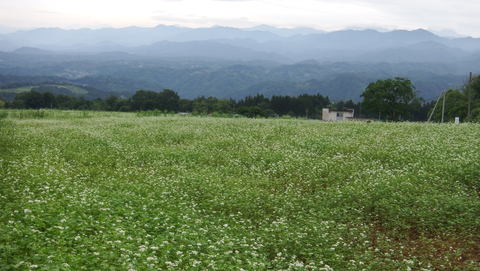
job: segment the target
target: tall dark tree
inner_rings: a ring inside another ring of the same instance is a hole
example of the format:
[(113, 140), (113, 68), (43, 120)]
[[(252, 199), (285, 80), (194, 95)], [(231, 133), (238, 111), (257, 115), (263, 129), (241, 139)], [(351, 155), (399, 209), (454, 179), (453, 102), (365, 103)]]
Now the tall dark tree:
[(158, 103), (157, 105), (157, 109), (172, 112), (177, 112), (179, 109), (180, 96), (174, 91), (169, 89), (164, 89), (164, 90), (158, 93), (158, 97), (157, 99)]
[(472, 95), (474, 99), (480, 99), (480, 75), (472, 78), (472, 80), (469, 84), (469, 86), (472, 91)]
[(18, 93), (12, 103), (13, 107), (18, 108), (25, 108), (36, 109), (45, 108), (44, 103), (43, 94), (39, 92), (35, 91), (32, 91), (28, 92)]
[(133, 110), (152, 110), (157, 109), (159, 101), (158, 93), (151, 91), (138, 90), (132, 97), (131, 100), (131, 105)]
[(467, 101), (467, 120), (470, 121), (480, 121), (480, 76), (476, 76), (472, 78), (471, 82), (470, 82), (465, 86), (464, 91)]
[(110, 111), (117, 111), (119, 107), (119, 98), (116, 96), (112, 95), (108, 97), (104, 100), (104, 102), (105, 110)]
[(42, 107), (45, 108), (56, 108), (57, 104), (56, 103), (56, 98), (52, 93), (48, 92), (44, 92), (42, 95)]
[(186, 99), (180, 99), (179, 104), (179, 111), (182, 112), (192, 112), (193, 110), (193, 105), (192, 100)]
[(238, 106), (248, 106), (246, 107), (256, 106), (260, 108), (265, 109), (270, 108), (270, 101), (268, 98), (261, 94), (258, 94), (254, 96), (248, 96), (238, 102)]
[(180, 106), (180, 98), (178, 94), (172, 90), (166, 88), (164, 91), (158, 92), (139, 90), (132, 96), (131, 101), (131, 106), (133, 110), (160, 110), (164, 111), (175, 112), (179, 110)]
[(362, 107), (364, 110), (373, 114), (378, 114), (380, 118), (383, 118), (387, 120), (393, 120), (395, 121), (408, 118), (415, 103), (416, 96), (414, 92), (415, 88), (410, 80), (405, 78), (397, 78), (392, 79), (380, 80), (369, 84), (361, 96), (363, 98)]

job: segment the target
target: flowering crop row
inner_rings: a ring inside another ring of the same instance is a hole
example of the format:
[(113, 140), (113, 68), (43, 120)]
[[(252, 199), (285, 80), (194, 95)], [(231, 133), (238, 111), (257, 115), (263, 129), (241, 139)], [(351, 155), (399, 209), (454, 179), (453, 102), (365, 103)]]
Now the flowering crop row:
[(103, 115), (89, 112), (89, 117), (61, 117), (59, 112), (47, 119), (29, 118), (8, 118), (0, 122), (0, 270), (340, 270), (474, 270), (479, 267), (480, 209), (480, 126), (473, 124), (451, 125), (407, 123), (328, 123), (304, 120), (229, 119), (190, 117), (143, 117), (124, 113)]

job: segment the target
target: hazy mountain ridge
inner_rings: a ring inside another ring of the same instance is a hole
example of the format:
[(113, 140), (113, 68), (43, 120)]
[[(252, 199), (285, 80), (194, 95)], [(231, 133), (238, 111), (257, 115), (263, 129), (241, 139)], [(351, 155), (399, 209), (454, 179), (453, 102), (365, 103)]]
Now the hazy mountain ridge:
[[(151, 56), (164, 57), (200, 57), (236, 60), (273, 60), (285, 63), (291, 63), (311, 59), (322, 61), (413, 62), (452, 62), (466, 60), (480, 50), (480, 39), (470, 38), (444, 38), (422, 29), (410, 31), (400, 30), (381, 32), (374, 30), (347, 30), (328, 32), (312, 29), (284, 29), (266, 26), (260, 26), (256, 28), (240, 29), (229, 27), (193, 28), (160, 25), (152, 28), (140, 27), (66, 30), (54, 28), (45, 28), (0, 35), (0, 40), (6, 41), (4, 48), (0, 42), (0, 50), (7, 51), (13, 44), (17, 44), (16, 50), (23, 47), (34, 47), (42, 50), (57, 51), (68, 53), (124, 52), (142, 55), (151, 52)], [(391, 54), (391, 58), (385, 56)]]
[(207, 41), (172, 42), (168, 41), (157, 42), (151, 45), (143, 46), (128, 50), (130, 52), (139, 55), (144, 56), (165, 58), (166, 57), (197, 57), (217, 59), (236, 60), (242, 59), (245, 60), (286, 60), (286, 57), (273, 53), (257, 51), (252, 49), (245, 48), (227, 44), (216, 41)]
[[(376, 49), (380, 48), (402, 46), (425, 41), (436, 41), (449, 46), (469, 51), (479, 50), (480, 44), (480, 39), (470, 38), (444, 38), (422, 29), (410, 31), (402, 30), (396, 30), (388, 32), (381, 32), (374, 30), (347, 30), (328, 32), (307, 28), (282, 29), (269, 26), (261, 26), (243, 29), (228, 27), (192, 28), (160, 25), (155, 27), (137, 27), (65, 30), (58, 28), (43, 28), (0, 35), (0, 39), (11, 44), (16, 44), (16, 49), (23, 47), (37, 47), (41, 49), (70, 50), (81, 50), (83, 46), (91, 47), (104, 45), (115, 46), (119, 48), (144, 46), (163, 41), (182, 42), (212, 40), (220, 40), (235, 41), (250, 40), (255, 42), (259, 48), (263, 48), (267, 51), (272, 51), (272, 43), (279, 45), (277, 47), (289, 47), (289, 51), (296, 46), (312, 46), (324, 49)], [(0, 50), (9, 51), (4, 48), (0, 48)]]

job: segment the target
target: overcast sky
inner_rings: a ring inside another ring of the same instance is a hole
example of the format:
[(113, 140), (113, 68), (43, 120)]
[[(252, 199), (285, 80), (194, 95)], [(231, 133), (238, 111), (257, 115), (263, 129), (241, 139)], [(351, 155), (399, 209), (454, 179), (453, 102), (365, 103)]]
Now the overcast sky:
[(452, 31), (464, 35), (480, 37), (480, 0), (328, 0), (159, 0), (0, 0), (0, 31), (41, 27), (79, 28), (85, 27), (96, 28), (103, 27), (150, 26), (161, 24), (201, 27), (216, 25), (239, 27), (247, 27), (264, 24), (282, 27), (296, 27), (303, 26), (326, 30), (334, 30), (350, 28), (403, 29), (413, 29), (422, 28), (447, 33)]

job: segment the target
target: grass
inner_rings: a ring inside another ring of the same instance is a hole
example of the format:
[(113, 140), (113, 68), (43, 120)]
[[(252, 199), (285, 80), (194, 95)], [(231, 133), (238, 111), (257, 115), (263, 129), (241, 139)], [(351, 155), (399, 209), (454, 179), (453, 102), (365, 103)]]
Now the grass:
[(72, 93), (81, 95), (83, 94), (87, 94), (88, 92), (88, 90), (84, 89), (84, 88), (72, 85), (53, 85), (51, 86), (55, 86), (63, 88), (69, 89)]
[[(45, 86), (52, 86), (61, 88), (65, 88), (69, 90), (74, 94), (82, 95), (88, 93), (88, 90), (84, 89), (84, 88), (72, 85), (64, 85), (53, 84), (43, 85)], [(0, 92), (19, 93), (32, 91), (31, 90), (34, 88), (39, 87), (39, 85), (34, 85), (36, 86), (27, 86), (15, 88), (5, 89), (0, 89)]]
[(38, 86), (26, 86), (24, 87), (13, 88), (5, 89), (0, 89), (0, 92), (19, 93), (32, 91), (30, 90)]
[(478, 270), (480, 257), (480, 126), (475, 124), (359, 123), (329, 123), (303, 120), (207, 118), (203, 117), (145, 117), (130, 113), (88, 112), (89, 117), (82, 117), (82, 112), (46, 111), (44, 118), (18, 117), (22, 112), (10, 113), (0, 123), (0, 270), (345, 270)]
[(54, 120), (84, 118), (113, 117), (112, 116), (129, 118), (127, 117), (133, 117), (132, 113), (107, 112), (105, 111), (91, 111), (85, 110), (81, 111), (49, 109), (48, 110), (42, 109), (25, 109), (21, 110), (11, 109), (0, 109), (0, 116), (4, 116), (4, 118), (15, 119), (47, 119)]

